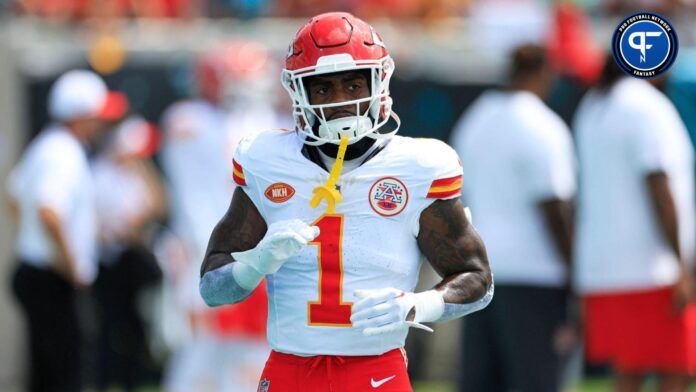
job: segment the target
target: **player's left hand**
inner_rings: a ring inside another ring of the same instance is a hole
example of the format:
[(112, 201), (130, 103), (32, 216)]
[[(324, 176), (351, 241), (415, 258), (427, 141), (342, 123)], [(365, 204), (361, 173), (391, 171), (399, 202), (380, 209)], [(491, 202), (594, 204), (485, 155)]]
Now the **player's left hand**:
[(393, 288), (385, 288), (374, 290), (355, 290), (354, 295), (361, 300), (353, 304), (351, 319), (354, 328), (362, 328), (365, 336), (378, 335), (412, 327), (423, 329), (430, 332), (434, 331), (430, 328), (417, 322), (407, 320), (409, 313), (415, 306), (417, 299), (417, 294), (400, 290)]

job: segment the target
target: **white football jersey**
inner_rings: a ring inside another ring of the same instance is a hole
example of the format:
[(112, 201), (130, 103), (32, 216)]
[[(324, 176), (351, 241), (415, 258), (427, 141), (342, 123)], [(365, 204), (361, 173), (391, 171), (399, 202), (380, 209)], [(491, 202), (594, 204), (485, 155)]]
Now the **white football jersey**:
[(326, 183), (328, 172), (302, 155), (303, 142), (295, 131), (267, 131), (240, 143), (234, 157), (234, 179), (251, 199), (268, 225), (281, 220), (298, 219), (320, 228), (321, 234), (297, 255), (285, 262), (280, 270), (266, 278), (269, 303), (268, 340), (273, 350), (299, 355), (378, 355), (404, 345), (407, 330), (367, 337), (350, 325), (351, 306), (356, 300), (354, 290), (391, 287), (412, 292), (416, 285), (422, 258), (416, 240), (421, 212), (435, 200), (460, 197), (463, 170), (456, 153), (444, 143), (431, 139), (418, 139), (396, 136), (376, 155), (359, 167), (341, 176), (337, 184), (343, 197), (334, 214), (327, 216), (325, 202), (315, 209), (310, 207), (313, 189)]

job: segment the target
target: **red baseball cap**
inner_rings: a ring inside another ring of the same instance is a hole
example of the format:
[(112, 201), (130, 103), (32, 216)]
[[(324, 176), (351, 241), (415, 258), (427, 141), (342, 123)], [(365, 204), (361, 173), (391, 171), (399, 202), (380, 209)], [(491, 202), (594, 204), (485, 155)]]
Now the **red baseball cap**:
[(127, 97), (124, 93), (116, 91), (109, 91), (106, 96), (103, 104), (98, 116), (101, 119), (107, 121), (114, 121), (119, 120), (125, 116), (129, 109), (129, 102)]
[(96, 117), (103, 120), (117, 120), (121, 118), (127, 113), (129, 106), (126, 96), (119, 92), (109, 91), (101, 77), (93, 72), (85, 70), (72, 70), (60, 76), (53, 85), (49, 93), (48, 105), (49, 113), (54, 120), (65, 121), (81, 118)]

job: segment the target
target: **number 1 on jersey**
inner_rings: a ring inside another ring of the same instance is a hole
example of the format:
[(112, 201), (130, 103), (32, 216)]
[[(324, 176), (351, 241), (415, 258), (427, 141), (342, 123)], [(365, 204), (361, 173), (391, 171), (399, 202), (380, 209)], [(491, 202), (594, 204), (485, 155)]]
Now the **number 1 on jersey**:
[(328, 214), (321, 216), (313, 225), (320, 227), (320, 234), (309, 244), (318, 246), (319, 277), (318, 282), (318, 301), (308, 301), (308, 324), (314, 326), (325, 326), (348, 327), (352, 325), (350, 319), (352, 306), (351, 302), (342, 303), (342, 282), (343, 278), (342, 259), (342, 253), (343, 215), (337, 214)]

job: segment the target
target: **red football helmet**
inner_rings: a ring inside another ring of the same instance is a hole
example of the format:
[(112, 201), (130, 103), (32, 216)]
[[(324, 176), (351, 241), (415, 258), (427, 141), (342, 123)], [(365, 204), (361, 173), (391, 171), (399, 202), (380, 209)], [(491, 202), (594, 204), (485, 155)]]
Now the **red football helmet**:
[[(319, 15), (313, 18), (298, 31), (289, 48), (286, 59), (285, 67), (282, 72), (282, 83), (289, 94), (293, 103), (293, 114), (297, 130), (306, 136), (304, 142), (311, 145), (318, 145), (326, 143), (339, 144), (342, 135), (348, 136), (351, 144), (365, 137), (380, 138), (391, 137), (398, 129), (399, 119), (394, 115), (397, 125), (394, 130), (384, 133), (377, 132), (391, 117), (392, 100), (389, 95), (389, 82), (394, 69), (394, 63), (380, 37), (369, 24), (348, 13), (340, 12), (333, 12)], [(371, 74), (371, 96), (366, 98), (337, 103), (318, 105), (311, 105), (304, 83), (306, 77), (323, 74), (349, 71), (353, 70), (369, 70)], [(356, 116), (327, 121), (324, 114), (324, 108), (356, 104)], [(360, 113), (360, 103), (369, 102), (368, 108), (364, 113)], [(318, 135), (312, 132), (312, 126), (319, 120)]]

